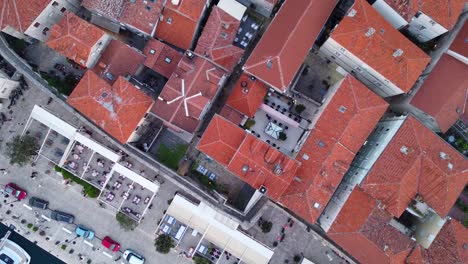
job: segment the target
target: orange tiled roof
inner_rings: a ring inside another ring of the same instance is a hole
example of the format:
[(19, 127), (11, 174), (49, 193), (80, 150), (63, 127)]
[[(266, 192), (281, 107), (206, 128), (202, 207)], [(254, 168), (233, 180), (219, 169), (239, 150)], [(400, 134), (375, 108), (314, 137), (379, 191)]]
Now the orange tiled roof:
[(451, 30), (457, 21), (464, 8), (465, 0), (420, 0), (416, 1), (404, 0), (384, 0), (389, 5), (407, 21), (410, 22), (417, 12), (419, 11), (425, 14), (444, 27), (449, 30)]
[(121, 76), (117, 80), (112, 86), (91, 71), (89, 69), (67, 100), (68, 103), (116, 139), (125, 144), (153, 103), (152, 99), (135, 87)]
[(467, 58), (468, 58), (468, 40), (467, 42), (468, 36), (468, 24), (465, 20), (465, 22), (463, 26), (458, 33), (451, 45), (449, 49)]
[[(468, 181), (468, 162), (458, 151), (454, 149), (433, 132), (420, 123), (413, 117), (409, 117), (390, 142), (384, 151), (374, 164), (361, 185), (363, 190), (386, 205), (387, 209), (393, 216), (398, 217), (402, 214), (416, 194), (420, 195), (424, 201), (442, 217), (446, 216)], [(406, 154), (402, 149), (406, 149)]]
[[(94, 66), (93, 71), (111, 84), (115, 82), (119, 76), (134, 75), (138, 70), (145, 60), (145, 56), (138, 50), (118, 40), (112, 40), (107, 47), (103, 53), (95, 67)], [(112, 80), (106, 77), (106, 73), (112, 74), (113, 78)]]
[(415, 244), (410, 238), (399, 231), (395, 228), (389, 225), (389, 223), (393, 216), (385, 210), (379, 208), (377, 201), (373, 199), (357, 186), (353, 191), (338, 215), (327, 234), (329, 237), (361, 263), (403, 263), (406, 258)]
[(219, 114), (221, 116), (233, 123), (236, 124), (240, 124), (244, 118), (245, 116), (239, 112), (228, 105), (224, 105)]
[(468, 103), (468, 66), (447, 54), (444, 54), (413, 99), (412, 98), (411, 104), (416, 107), (435, 118), (442, 132), (446, 132), (463, 114), (468, 115), (468, 110), (466, 106)]
[(183, 56), (184, 55), (169, 46), (159, 41), (154, 39), (150, 39), (147, 43), (143, 51), (146, 58), (144, 65), (159, 73), (168, 79), (177, 67), (177, 65)]
[(468, 241), (468, 229), (454, 219), (448, 220), (439, 232), (429, 248), (428, 249), (424, 249), (419, 246), (411, 253), (407, 260), (407, 264), (420, 263), (428, 264), (447, 263), (468, 263), (468, 252), (466, 248)]
[(67, 12), (63, 18), (56, 24), (52, 27), (50, 36), (46, 43), (46, 45), (79, 64), (83, 66), (86, 66), (89, 57), (93, 48), (105, 33), (104, 31), (82, 19), (72, 13)]
[(8, 26), (13, 28), (22, 33), (24, 33), (27, 29), (47, 6), (51, 1), (49, 0), (37, 0), (33, 1), (27, 0), (2, 0), (0, 3), (0, 28), (3, 29)]
[(83, 0), (82, 5), (89, 10), (94, 11), (104, 16), (131, 26), (149, 35), (151, 35), (156, 25), (163, 6), (163, 1), (159, 0), (155, 1), (135, 1), (113, 0)]
[(180, 48), (185, 49), (189, 48), (193, 39), (196, 29), (205, 7), (206, 1), (202, 0), (180, 0), (178, 5), (173, 5), (171, 1), (168, 1), (162, 11), (162, 17), (157, 26), (155, 36)]
[(260, 106), (263, 102), (265, 96), (268, 91), (268, 88), (265, 84), (258, 80), (251, 80), (249, 74), (242, 74), (236, 84), (226, 103), (228, 105), (232, 108), (245, 115), (249, 117), (253, 117)]
[(333, 10), (338, 1), (334, 0), (323, 1), (321, 0), (286, 0), (282, 7), (257, 45), (244, 66), (245, 71), (257, 77), (271, 86), (281, 91), (287, 90), (309, 51), (312, 47), (317, 37)]
[(244, 50), (233, 45), (233, 42), (236, 36), (240, 23), (240, 21), (236, 19), (217, 6), (214, 6), (209, 17), (207, 22), (204, 27), (202, 34), (199, 39), (196, 47), (195, 52), (201, 55), (209, 58), (217, 64), (231, 72), (237, 64), (244, 52)]
[(200, 113), (207, 107), (218, 91), (220, 81), (226, 73), (226, 72), (217, 67), (202, 57), (194, 56), (192, 59), (185, 57), (180, 61), (176, 70), (171, 76), (160, 94), (159, 99), (151, 110), (156, 116), (178, 128), (190, 133), (194, 132), (200, 122)]
[(246, 132), (236, 125), (217, 115), (216, 115), (211, 121), (198, 145), (198, 149), (214, 159), (218, 162), (226, 166), (228, 165), (242, 143), (246, 136)]
[[(281, 198), (279, 202), (309, 222), (314, 223), (320, 215), (340, 182), (356, 154), (386, 110), (388, 105), (385, 101), (371, 91), (352, 76), (347, 76), (324, 110), (296, 158), (302, 163), (296, 174), (301, 180), (292, 182)], [(321, 208), (314, 208), (315, 203), (319, 204)]]
[(227, 169), (236, 175), (256, 189), (263, 185), (267, 188), (267, 194), (272, 200), (277, 200), (291, 182), (299, 165), (299, 163), (245, 131), (241, 128), (226, 120), (217, 114), (211, 122), (201, 140), (198, 146), (198, 149), (227, 167)]
[[(408, 92), (427, 65), (430, 61), (430, 57), (389, 24), (366, 0), (356, 0), (349, 12), (357, 12), (352, 16), (346, 16), (335, 29), (330, 37), (337, 42), (347, 50), (378, 72), (405, 92)], [(402, 51), (401, 55), (394, 57), (395, 51)], [(371, 34), (369, 37), (365, 34)]]

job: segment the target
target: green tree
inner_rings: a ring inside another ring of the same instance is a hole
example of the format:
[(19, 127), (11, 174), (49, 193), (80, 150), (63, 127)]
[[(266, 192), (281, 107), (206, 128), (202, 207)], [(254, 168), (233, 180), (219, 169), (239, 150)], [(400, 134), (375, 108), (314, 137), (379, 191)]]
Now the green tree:
[(161, 235), (155, 240), (155, 246), (157, 251), (161, 253), (165, 254), (169, 253), (170, 249), (174, 247), (175, 246), (173, 241), (171, 237), (165, 234)]
[(29, 135), (26, 135), (22, 137), (18, 136), (15, 136), (12, 141), (7, 143), (6, 155), (9, 157), (11, 165), (17, 164), (20, 166), (24, 166), (27, 162), (31, 161), (32, 156), (36, 155), (36, 151), (37, 151), (39, 147), (37, 141), (37, 139)]
[(273, 223), (269, 221), (266, 221), (261, 224), (261, 229), (263, 233), (269, 233), (271, 231), (273, 224)]
[(138, 223), (123, 213), (121, 212), (120, 212), (116, 214), (116, 219), (122, 229), (129, 231), (134, 230)]
[(306, 108), (303, 104), (299, 104), (295, 106), (295, 109), (297, 113), (301, 114)]
[(197, 255), (193, 257), (193, 260), (195, 264), (211, 264), (212, 262), (200, 256)]

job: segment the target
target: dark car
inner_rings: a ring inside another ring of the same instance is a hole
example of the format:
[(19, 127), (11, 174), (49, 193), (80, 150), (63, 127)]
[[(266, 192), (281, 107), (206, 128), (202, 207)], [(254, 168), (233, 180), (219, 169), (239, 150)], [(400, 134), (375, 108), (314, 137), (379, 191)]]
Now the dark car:
[(74, 216), (72, 215), (61, 211), (53, 210), (51, 213), (51, 219), (58, 221), (65, 222), (71, 224), (74, 222)]
[(45, 200), (35, 197), (31, 197), (29, 200), (29, 205), (33, 207), (36, 207), (42, 209), (47, 209), (48, 205), (49, 202)]

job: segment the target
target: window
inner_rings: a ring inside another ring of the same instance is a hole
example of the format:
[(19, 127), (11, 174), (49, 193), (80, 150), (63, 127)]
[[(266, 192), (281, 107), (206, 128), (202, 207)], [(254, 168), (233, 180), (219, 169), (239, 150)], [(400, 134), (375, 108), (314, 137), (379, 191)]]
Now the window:
[(153, 55), (157, 52), (153, 49), (150, 49), (150, 52), (149, 53)]
[(35, 22), (33, 26), (36, 28), (39, 28), (40, 24), (39, 22), (36, 22), (36, 24)]
[(344, 113), (346, 112), (347, 108), (343, 106), (340, 106), (339, 108), (339, 112)]
[(52, 6), (56, 7), (57, 6), (59, 5), (58, 2), (54, 1), (52, 2)]
[(60, 11), (60, 12), (64, 13), (67, 9), (64, 7), (62, 7)]
[(227, 33), (223, 32), (220, 33), (221, 38), (226, 39), (227, 39), (228, 35)]
[(47, 27), (45, 27), (42, 32), (43, 35), (47, 35), (47, 34), (49, 30), (49, 28)]
[(170, 64), (172, 61), (172, 59), (168, 57), (167, 57), (163, 60), (167, 63)]
[(168, 17), (166, 22), (169, 24), (172, 24), (172, 20), (173, 22), (172, 17)]

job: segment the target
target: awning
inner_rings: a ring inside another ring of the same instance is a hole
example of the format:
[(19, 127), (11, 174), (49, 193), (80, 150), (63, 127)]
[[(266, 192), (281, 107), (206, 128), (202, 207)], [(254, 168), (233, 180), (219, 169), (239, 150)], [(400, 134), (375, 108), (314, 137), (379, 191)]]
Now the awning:
[(273, 251), (257, 241), (238, 230), (239, 223), (231, 218), (202, 202), (198, 205), (191, 202), (180, 195), (176, 195), (173, 200), (167, 211), (168, 215), (172, 216), (180, 222), (191, 227), (197, 231), (204, 234), (204, 238), (219, 247), (223, 248), (237, 258), (241, 259), (242, 263), (255, 264), (267, 264), (273, 255)]

